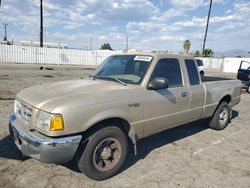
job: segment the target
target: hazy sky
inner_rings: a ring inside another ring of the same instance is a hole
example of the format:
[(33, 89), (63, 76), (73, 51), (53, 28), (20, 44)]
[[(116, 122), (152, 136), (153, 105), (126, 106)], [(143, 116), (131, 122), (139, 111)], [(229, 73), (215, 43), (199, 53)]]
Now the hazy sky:
[[(62, 43), (67, 44), (71, 47), (87, 49), (90, 45), (90, 36), (93, 40), (93, 48), (99, 48), (103, 42), (109, 42), (114, 49), (125, 49), (125, 37), (129, 35), (129, 48), (149, 50), (160, 50), (181, 51), (184, 39), (189, 39), (192, 45), (191, 51), (200, 50), (202, 46), (209, 5), (209, 0), (154, 0), (150, 1), (146, 0), (54, 0), (44, 0), (44, 41), (49, 42)], [(250, 51), (250, 0), (213, 0), (210, 27), (208, 32), (207, 47), (211, 48), (215, 51), (223, 51), (237, 49), (241, 49)], [(0, 22), (8, 22), (8, 38), (18, 44), (20, 40), (28, 40), (39, 41), (39, 0), (2, 0), (2, 5), (0, 8)], [(4, 34), (3, 25), (0, 28), (0, 37), (3, 38)]]

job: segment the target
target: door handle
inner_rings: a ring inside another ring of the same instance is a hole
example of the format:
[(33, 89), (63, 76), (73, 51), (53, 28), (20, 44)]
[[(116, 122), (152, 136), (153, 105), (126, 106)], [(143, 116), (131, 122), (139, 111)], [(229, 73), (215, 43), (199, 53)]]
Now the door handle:
[(181, 95), (183, 97), (187, 97), (188, 93), (189, 92), (182, 92)]

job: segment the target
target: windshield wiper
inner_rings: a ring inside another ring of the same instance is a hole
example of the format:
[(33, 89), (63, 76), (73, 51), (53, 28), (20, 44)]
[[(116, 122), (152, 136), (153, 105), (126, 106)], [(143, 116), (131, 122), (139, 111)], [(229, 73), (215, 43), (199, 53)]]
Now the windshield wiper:
[(97, 77), (93, 75), (91, 75), (92, 79), (97, 79), (110, 80), (115, 81), (125, 86), (128, 84), (124, 82), (117, 78), (111, 77)]

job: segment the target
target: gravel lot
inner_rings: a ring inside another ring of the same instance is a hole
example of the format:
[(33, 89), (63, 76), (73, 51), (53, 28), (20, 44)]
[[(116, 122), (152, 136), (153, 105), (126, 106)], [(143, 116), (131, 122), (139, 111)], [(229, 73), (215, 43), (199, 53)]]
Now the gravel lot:
[(231, 124), (224, 131), (216, 131), (208, 129), (205, 121), (199, 121), (166, 131), (142, 140), (138, 145), (138, 149), (139, 155), (135, 157), (131, 154), (128, 158), (124, 168), (120, 174), (108, 180), (99, 182), (91, 180), (80, 173), (73, 162), (64, 165), (44, 164), (32, 159), (23, 160), (20, 154), (8, 136), (8, 114), (13, 111), (13, 104), (15, 96), (22, 89), (30, 86), (46, 82), (69, 79), (77, 79), (88, 76), (91, 71), (83, 67), (75, 66), (53, 66), (54, 70), (40, 70), (40, 65), (14, 65), (0, 64), (0, 187), (65, 187), (114, 187), (151, 187), (149, 188), (159, 187), (250, 187), (250, 128), (249, 123), (250, 111), (250, 95), (246, 93), (242, 94), (242, 102), (234, 108), (234, 117)]

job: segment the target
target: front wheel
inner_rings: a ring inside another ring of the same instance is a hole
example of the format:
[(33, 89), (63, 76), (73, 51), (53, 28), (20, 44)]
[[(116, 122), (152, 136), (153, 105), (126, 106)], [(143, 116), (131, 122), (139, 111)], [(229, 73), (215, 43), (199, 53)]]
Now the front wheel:
[(250, 84), (249, 84), (247, 89), (247, 93), (249, 93), (250, 95)]
[(77, 161), (79, 169), (87, 176), (92, 179), (97, 180), (103, 180), (111, 177), (118, 173), (126, 159), (128, 147), (127, 137), (120, 128), (116, 127), (107, 127), (102, 129), (101, 129), (94, 133), (89, 139), (89, 141), (86, 147), (79, 157), (79, 160)]
[(222, 130), (227, 127), (228, 124), (230, 119), (230, 110), (227, 102), (221, 102), (217, 109), (216, 110), (212, 118), (209, 123), (209, 127), (216, 130)]

